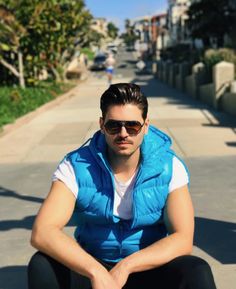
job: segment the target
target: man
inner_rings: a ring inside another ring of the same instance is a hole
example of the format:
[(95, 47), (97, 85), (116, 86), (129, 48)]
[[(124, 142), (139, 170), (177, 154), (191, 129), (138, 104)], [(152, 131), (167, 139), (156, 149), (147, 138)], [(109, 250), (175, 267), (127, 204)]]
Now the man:
[(109, 54), (107, 58), (105, 63), (106, 67), (106, 72), (108, 80), (108, 81), (109, 86), (112, 82), (113, 75), (114, 71), (114, 67), (116, 62), (114, 57), (112, 53), (109, 53)]
[[(98, 289), (145, 288), (148, 282), (152, 287), (160, 289), (216, 289), (210, 267), (204, 260), (190, 255), (193, 242), (194, 220), (192, 204), (188, 188), (188, 174), (183, 163), (170, 148), (171, 140), (167, 135), (150, 125), (147, 114), (148, 104), (138, 85), (125, 83), (118, 83), (110, 86), (102, 95), (100, 105), (102, 113), (100, 120), (100, 129), (89, 141), (76, 151), (69, 153), (59, 165), (54, 175), (51, 190), (39, 212), (34, 225), (32, 235), (32, 245), (39, 250), (31, 259), (28, 270), (29, 282), (29, 289), (53, 289), (57, 288)], [(71, 217), (75, 207), (77, 221), (76, 240), (68, 236), (62, 230)]]

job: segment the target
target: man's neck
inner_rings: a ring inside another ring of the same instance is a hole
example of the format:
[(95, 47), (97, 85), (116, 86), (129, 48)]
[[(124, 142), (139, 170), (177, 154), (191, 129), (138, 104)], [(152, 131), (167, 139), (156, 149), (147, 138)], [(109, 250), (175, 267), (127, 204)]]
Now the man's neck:
[(114, 152), (108, 150), (108, 159), (111, 167), (114, 173), (114, 174), (119, 180), (124, 181), (128, 180), (129, 178), (133, 176), (139, 165), (140, 159), (140, 151), (139, 149), (132, 154), (133, 155), (127, 156), (122, 156), (114, 154)]

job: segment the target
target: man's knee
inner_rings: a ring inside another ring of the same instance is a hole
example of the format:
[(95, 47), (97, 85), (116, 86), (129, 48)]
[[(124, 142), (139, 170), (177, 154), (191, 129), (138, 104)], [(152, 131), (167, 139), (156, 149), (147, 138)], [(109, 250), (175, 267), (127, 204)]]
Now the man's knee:
[(199, 257), (195, 256), (181, 256), (174, 260), (176, 261), (178, 265), (179, 271), (183, 278), (185, 283), (189, 284), (189, 288), (202, 288), (200, 289), (210, 288), (215, 289), (215, 285), (213, 275), (209, 264), (203, 259)]
[(66, 267), (47, 255), (40, 252), (36, 252), (32, 257), (28, 265), (28, 287), (33, 289), (38, 288), (58, 288), (62, 285), (66, 288), (70, 281), (70, 270)]
[(32, 289), (39, 288), (41, 288), (39, 286), (45, 285), (41, 283), (44, 280), (46, 280), (46, 275), (45, 277), (44, 271), (47, 270), (48, 266), (47, 264), (48, 262), (46, 256), (40, 252), (36, 252), (31, 258), (28, 265), (28, 288)]
[(36, 269), (37, 271), (37, 268), (41, 268), (47, 260), (46, 256), (42, 253), (40, 252), (36, 252), (31, 258), (28, 265), (28, 271), (31, 271)]
[(185, 255), (187, 256), (181, 256), (176, 258), (169, 263), (171, 267), (173, 267), (181, 271), (185, 274), (186, 274), (195, 270), (202, 270), (211, 271), (209, 264), (203, 259), (199, 257), (190, 255)]

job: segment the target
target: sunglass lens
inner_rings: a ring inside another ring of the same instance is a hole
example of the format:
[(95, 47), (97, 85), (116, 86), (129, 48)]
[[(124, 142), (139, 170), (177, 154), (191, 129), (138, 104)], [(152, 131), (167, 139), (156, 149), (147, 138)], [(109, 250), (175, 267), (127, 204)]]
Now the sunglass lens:
[(125, 124), (126, 131), (131, 135), (135, 135), (138, 134), (142, 126), (141, 123), (140, 123), (136, 121), (127, 121)]
[(105, 127), (108, 133), (111, 134), (116, 134), (120, 132), (122, 125), (122, 123), (117, 121), (108, 121), (105, 125)]
[(122, 126), (124, 126), (128, 134), (133, 135), (137, 135), (140, 131), (142, 127), (142, 125), (140, 122), (136, 121), (120, 121), (110, 120), (104, 125), (106, 130), (109, 134), (115, 134), (120, 133)]

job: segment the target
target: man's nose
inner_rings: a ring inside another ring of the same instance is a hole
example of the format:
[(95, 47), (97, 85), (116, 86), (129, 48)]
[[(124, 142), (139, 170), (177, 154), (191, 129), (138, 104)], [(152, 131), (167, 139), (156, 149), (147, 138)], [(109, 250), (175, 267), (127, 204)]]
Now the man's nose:
[(125, 126), (122, 126), (120, 132), (120, 136), (122, 137), (126, 137), (130, 134), (128, 134), (126, 129)]

